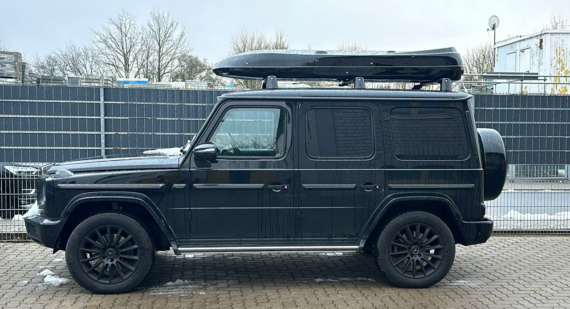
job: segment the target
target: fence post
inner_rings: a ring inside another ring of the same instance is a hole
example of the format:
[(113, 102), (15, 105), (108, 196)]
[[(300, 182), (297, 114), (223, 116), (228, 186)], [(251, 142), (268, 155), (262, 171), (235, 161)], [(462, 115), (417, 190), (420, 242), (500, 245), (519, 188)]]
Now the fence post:
[(100, 79), (100, 129), (101, 144), (100, 146), (101, 156), (104, 160), (106, 158), (105, 147), (105, 113), (104, 92), (104, 79), (102, 76)]

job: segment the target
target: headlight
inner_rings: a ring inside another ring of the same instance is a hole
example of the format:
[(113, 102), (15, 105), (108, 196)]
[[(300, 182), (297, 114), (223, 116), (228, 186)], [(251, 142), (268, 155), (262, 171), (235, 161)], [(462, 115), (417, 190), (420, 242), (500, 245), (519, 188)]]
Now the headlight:
[(12, 166), (8, 165), (3, 167), (10, 172), (15, 175), (28, 174), (32, 174), (34, 175), (38, 173), (39, 169), (29, 166)]

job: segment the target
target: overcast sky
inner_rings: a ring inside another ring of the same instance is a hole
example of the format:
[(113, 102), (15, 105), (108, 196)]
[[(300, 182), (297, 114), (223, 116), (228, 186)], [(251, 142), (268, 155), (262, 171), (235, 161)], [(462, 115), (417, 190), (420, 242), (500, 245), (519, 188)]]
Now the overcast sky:
[(13, 50), (23, 52), (28, 59), (36, 55), (44, 55), (64, 46), (71, 41), (80, 44), (90, 44), (93, 30), (98, 30), (123, 7), (136, 16), (139, 23), (147, 23), (152, 8), (167, 11), (187, 29), (189, 44), (195, 54), (212, 62), (218, 61), (229, 55), (231, 36), (243, 29), (259, 32), (271, 37), (276, 30), (282, 30), (292, 49), (335, 49), (342, 43), (356, 43), (370, 50), (388, 50), (407, 51), (454, 46), (461, 53), (482, 43), (493, 40), (493, 32), (487, 32), (489, 16), (496, 15), (500, 18), (500, 25), (497, 30), (497, 41), (516, 35), (525, 35), (540, 31), (552, 15), (568, 12), (566, 17), (570, 18), (570, 0), (514, 1), (391, 1), (355, 0), (331, 1), (291, 0), (273, 1), (269, 0), (195, 1), (116, 1), (101, 0), (95, 1), (44, 1), (28, 0), (24, 1), (1, 1), (0, 42)]

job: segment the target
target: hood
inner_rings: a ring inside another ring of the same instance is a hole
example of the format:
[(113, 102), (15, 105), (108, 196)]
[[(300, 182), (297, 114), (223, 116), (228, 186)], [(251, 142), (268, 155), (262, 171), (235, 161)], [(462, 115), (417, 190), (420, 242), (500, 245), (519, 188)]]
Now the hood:
[(74, 161), (59, 163), (50, 168), (48, 172), (50, 174), (54, 174), (57, 170), (64, 169), (68, 170), (74, 173), (83, 172), (108, 171), (129, 170), (152, 169), (177, 169), (179, 166), (179, 162), (184, 156), (176, 155), (178, 156), (161, 156), (139, 157), (126, 158), (104, 159)]

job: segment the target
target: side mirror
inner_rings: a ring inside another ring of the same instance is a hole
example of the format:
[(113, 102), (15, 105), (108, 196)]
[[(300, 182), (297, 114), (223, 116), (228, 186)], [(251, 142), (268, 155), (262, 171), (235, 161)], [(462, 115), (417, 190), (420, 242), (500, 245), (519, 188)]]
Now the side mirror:
[(217, 153), (218, 149), (217, 149), (216, 145), (209, 143), (205, 144), (202, 144), (195, 147), (194, 152), (194, 156), (196, 160), (203, 161), (207, 161), (211, 163), (216, 163), (217, 161)]

